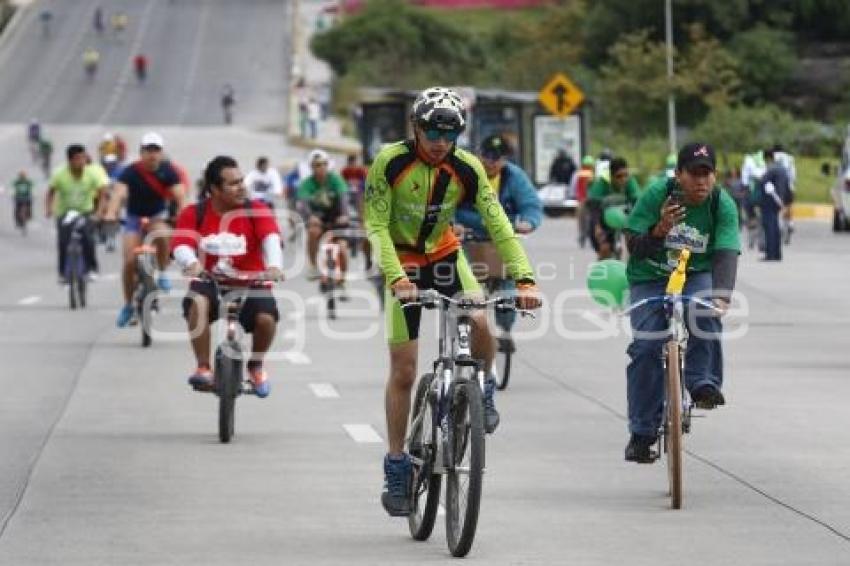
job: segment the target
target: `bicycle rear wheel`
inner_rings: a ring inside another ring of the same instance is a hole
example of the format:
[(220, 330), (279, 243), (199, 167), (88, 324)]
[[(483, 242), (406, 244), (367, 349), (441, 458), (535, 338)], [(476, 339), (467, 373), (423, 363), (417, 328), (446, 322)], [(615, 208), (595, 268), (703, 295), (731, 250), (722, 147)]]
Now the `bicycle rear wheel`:
[(153, 278), (145, 268), (140, 258), (140, 264), (137, 268), (137, 276), (141, 286), (137, 307), (137, 311), (141, 333), (143, 347), (149, 347), (152, 343), (151, 329), (152, 325), (151, 314), (151, 305), (146, 305), (148, 296), (156, 290), (156, 284)]
[(484, 450), (485, 446), (482, 392), (476, 380), (458, 380), (453, 387), (451, 401), (448, 446), (450, 453), (450, 465), (447, 475), (446, 498), (446, 526), (448, 547), (452, 555), (456, 557), (466, 556), (472, 546), (476, 531), (481, 497), (484, 463)]
[[(217, 348), (215, 359), (215, 385), (219, 400), (219, 438), (222, 443), (229, 443), (235, 433), (235, 401), (241, 389), (242, 375), (242, 366), (240, 360), (232, 358), (224, 353), (221, 348)], [(239, 351), (237, 345), (233, 344), (230, 347)]]
[(669, 490), (671, 498), (671, 508), (676, 509), (681, 509), (683, 497), (683, 438), (682, 415), (682, 396), (680, 356), (679, 344), (674, 341), (669, 341), (666, 347), (666, 366), (665, 377), (666, 381), (665, 444), (667, 455)]
[(432, 532), (438, 511), (442, 478), (440, 474), (432, 473), (436, 457), (436, 440), (431, 405), (427, 398), (435, 374), (424, 374), (420, 379), (414, 400), (412, 415), (414, 419), (408, 443), (408, 452), (412, 457), (422, 460), (421, 466), (414, 463), (412, 505), (412, 511), (408, 518), (409, 527), (412, 538), (419, 541), (427, 540)]

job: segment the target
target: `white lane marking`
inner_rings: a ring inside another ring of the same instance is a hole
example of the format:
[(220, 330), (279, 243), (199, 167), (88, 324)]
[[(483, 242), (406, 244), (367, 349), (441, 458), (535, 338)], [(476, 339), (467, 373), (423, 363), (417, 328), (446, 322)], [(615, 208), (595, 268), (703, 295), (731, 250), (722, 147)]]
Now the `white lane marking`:
[(604, 326), (609, 323), (607, 319), (603, 318), (603, 314), (598, 311), (585, 310), (581, 312), (581, 318), (590, 323), (595, 325)]
[(97, 123), (105, 125), (120, 101), (126, 88), (129, 83), (133, 59), (138, 53), (141, 53), (141, 45), (144, 39), (150, 19), (150, 15), (152, 11), (155, 1), (151, 0), (147, 5), (140, 19), (136, 35), (130, 47), (127, 61), (119, 75), (112, 92), (110, 98), (101, 115)]
[(313, 383), (308, 385), (315, 396), (321, 399), (333, 399), (341, 397), (338, 392), (331, 383)]
[(306, 365), (311, 364), (311, 359), (307, 355), (302, 352), (298, 351), (290, 351), (283, 354), (284, 359), (289, 362), (296, 365)]
[(24, 306), (36, 304), (42, 300), (41, 296), (28, 296), (18, 301), (18, 305), (24, 305)]
[(205, 35), (210, 4), (209, 2), (205, 2), (196, 25), (197, 31), (193, 45), (192, 57), (190, 61), (189, 68), (183, 90), (180, 108), (178, 113), (177, 124), (184, 124), (186, 117), (191, 102), (192, 88), (196, 80), (198, 71), (199, 63), (202, 52), (202, 47)]
[(440, 505), (439, 503), (437, 515), (440, 516), (445, 516), (446, 512), (444, 505), (441, 503)]
[(370, 424), (345, 424), (343, 427), (352, 439), (356, 442), (362, 444), (368, 444), (383, 443), (383, 440)]

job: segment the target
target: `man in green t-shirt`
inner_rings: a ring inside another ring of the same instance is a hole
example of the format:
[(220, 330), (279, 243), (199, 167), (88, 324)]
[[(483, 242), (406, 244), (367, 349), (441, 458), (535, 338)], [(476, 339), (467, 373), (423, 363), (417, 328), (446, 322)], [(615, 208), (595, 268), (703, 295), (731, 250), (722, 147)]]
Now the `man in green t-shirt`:
[(25, 231), (26, 222), (31, 218), (32, 196), (33, 182), (28, 177), (25, 171), (20, 171), (19, 174), (12, 183), (14, 195), (14, 218), (17, 227)]
[(102, 168), (89, 165), (85, 146), (78, 144), (71, 144), (66, 151), (68, 163), (54, 172), (50, 180), (46, 203), (46, 215), (49, 219), (54, 213), (57, 219), (58, 262), (60, 282), (65, 283), (65, 258), (67, 245), (73, 231), (73, 223), (63, 222), (64, 217), (71, 211), (78, 213), (85, 219), (85, 224), (81, 231), (82, 235), (83, 251), (89, 276), (94, 279), (98, 270), (98, 266), (95, 252), (94, 227), (91, 217), (105, 201), (99, 197), (107, 190), (109, 180)]
[[(318, 278), (317, 255), (321, 238), (324, 232), (335, 227), (342, 227), (348, 224), (347, 207), (347, 184), (341, 176), (329, 169), (329, 156), (325, 151), (317, 149), (311, 152), (308, 159), (312, 173), (300, 183), (297, 192), (298, 205), (306, 220), (308, 237), (307, 250), (311, 269), (310, 278)], [(338, 241), (342, 247), (340, 262), (340, 270), (344, 275), (347, 265), (344, 240)]]
[[(734, 286), (740, 249), (737, 208), (731, 196), (717, 185), (715, 152), (710, 145), (694, 142), (683, 147), (678, 155), (675, 177), (649, 186), (637, 202), (629, 217), (626, 232), (627, 243), (630, 254), (627, 271), (632, 303), (664, 294), (668, 278), (677, 264), (680, 251), (686, 248), (691, 252), (684, 294), (710, 300), (725, 313)], [(627, 350), (631, 360), (627, 368), (627, 389), (630, 438), (625, 454), (625, 460), (650, 464), (655, 459), (651, 447), (655, 443), (661, 420), (664, 391), (662, 353), (668, 323), (662, 305), (651, 303), (630, 312), (634, 338)], [(726, 402), (721, 392), (723, 377), (720, 318), (704, 308), (690, 303), (686, 308), (685, 317), (690, 334), (685, 361), (685, 384), (695, 404), (700, 408), (711, 409)]]
[(612, 257), (614, 250), (618, 233), (616, 229), (605, 224), (604, 213), (608, 207), (622, 206), (629, 210), (638, 199), (640, 187), (636, 179), (630, 174), (626, 160), (618, 156), (610, 161), (610, 181), (603, 177), (597, 177), (589, 187), (586, 206), (590, 216), (590, 236), (592, 245), (600, 260)]

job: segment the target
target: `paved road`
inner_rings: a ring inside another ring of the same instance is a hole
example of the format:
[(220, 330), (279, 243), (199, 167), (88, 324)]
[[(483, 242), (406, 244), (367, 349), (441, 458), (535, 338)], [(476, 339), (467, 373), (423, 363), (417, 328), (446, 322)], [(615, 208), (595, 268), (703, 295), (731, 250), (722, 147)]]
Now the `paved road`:
[[(90, 308), (71, 313), (55, 280), (54, 231), (40, 215), (27, 239), (13, 232), (7, 193), (0, 196), (0, 361), (0, 565), (233, 564), (416, 564), (448, 561), (441, 524), (426, 545), (410, 542), (404, 522), (387, 518), (378, 504), (384, 436), (382, 400), (386, 366), (380, 316), (367, 282), (352, 283), (355, 300), (332, 326), (325, 322), (311, 285), (294, 268), (279, 290), (283, 318), (269, 367), (275, 387), (268, 400), (240, 399), (235, 443), (224, 447), (216, 441), (214, 399), (190, 391), (184, 381), (193, 364), (177, 312), (181, 285), (166, 299), (154, 347), (142, 351), (137, 330), (113, 327), (119, 304), (117, 257), (101, 252), (103, 279), (93, 287)], [(726, 342), (728, 406), (697, 422), (687, 444), (685, 510), (667, 510), (664, 467), (623, 463), (625, 335), (582, 292), (589, 252), (577, 249), (571, 220), (550, 220), (527, 244), (542, 276), (548, 307), (537, 323), (523, 322), (516, 374), (510, 389), (498, 398), (504, 424), (487, 445), (488, 467), (479, 533), (469, 560), (489, 564), (652, 564), (843, 565), (850, 562), (850, 495), (846, 399), (850, 398), (846, 341), (850, 315), (850, 239), (831, 235), (826, 224), (803, 222), (783, 264), (762, 264), (749, 252), (742, 259), (739, 288), (748, 305), (746, 316), (729, 316), (727, 330), (741, 335)], [(194, 57), (200, 57), (195, 76), (224, 76), (207, 59), (214, 37), (233, 45), (209, 60), (247, 54), (257, 42), (252, 31), (288, 8), (281, 2), (117, 2), (132, 15), (127, 44), (109, 43), (116, 61), (105, 61), (98, 83), (111, 73), (120, 90), (97, 94), (97, 105), (83, 97), (78, 56), (95, 2), (54, 2), (57, 18), (50, 42), (76, 48), (47, 56), (43, 74), (20, 67), (20, 60), (43, 43), (27, 18), (0, 54), (3, 121), (19, 122), (34, 113), (47, 120), (58, 149), (71, 141), (96, 142), (107, 124), (136, 124), (124, 130), (132, 145), (147, 125), (161, 123), (171, 153), (195, 171), (215, 152), (231, 152), (244, 162), (263, 152), (285, 159), (298, 157), (275, 136), (245, 127), (178, 127), (182, 123), (216, 122), (216, 97), (194, 96), (182, 121), (175, 101), (160, 118), (158, 105), (138, 105), (135, 85), (118, 82), (134, 33), (163, 49), (169, 24), (184, 32), (171, 48), (182, 81), (177, 89), (155, 90), (155, 77), (146, 88), (179, 101)], [(0, 127), (0, 168), (4, 181), (27, 162), (20, 123)], [(244, 126), (274, 123), (271, 87), (243, 107)], [(237, 3), (253, 18), (228, 35)], [(422, 363), (434, 346), (431, 332), (425, 332)], [(298, 264), (298, 247), (288, 248), (287, 265)], [(189, 87), (192, 94), (205, 92), (200, 78)]]
[[(289, 35), (292, 2), (276, 0), (252, 0), (238, 3), (228, 0), (112, 0), (106, 3), (95, 0), (44, 0), (34, 3), (9, 36), (0, 57), (3, 72), (0, 76), (0, 122), (23, 122), (35, 117), (44, 123), (133, 125), (146, 124), (191, 125), (221, 124), (223, 118), (218, 100), (224, 83), (231, 83), (236, 89), (235, 123), (254, 126), (283, 126), (285, 115), (290, 54), (292, 43)], [(97, 5), (103, 5), (108, 24), (110, 15), (122, 11), (129, 16), (129, 27), (118, 37), (110, 31), (99, 37), (93, 26), (93, 15)], [(82, 52), (92, 46), (101, 53), (101, 63), (94, 82), (89, 82), (83, 73)], [(138, 85), (130, 64), (136, 53), (145, 53), (150, 63), (148, 82)], [(37, 14), (46, 5), (54, 14), (49, 36), (43, 36)]]

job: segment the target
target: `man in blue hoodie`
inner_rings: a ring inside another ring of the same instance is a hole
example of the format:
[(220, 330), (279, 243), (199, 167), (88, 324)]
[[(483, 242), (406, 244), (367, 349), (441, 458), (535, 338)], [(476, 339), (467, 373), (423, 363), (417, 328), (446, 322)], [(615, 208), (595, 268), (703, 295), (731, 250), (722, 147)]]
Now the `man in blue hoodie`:
[[(543, 216), (543, 209), (535, 187), (524, 170), (507, 159), (513, 151), (509, 143), (502, 135), (491, 135), (483, 140), (479, 154), (490, 184), (498, 196), (499, 201), (517, 234), (529, 234), (540, 226)], [(499, 256), (489, 238), (480, 215), (471, 204), (465, 203), (458, 206), (455, 217), (455, 230), (465, 243), (464, 248), (473, 271), (479, 280), (486, 281), (490, 292), (510, 293), (515, 289), (514, 282), (506, 277)], [(509, 331), (515, 319), (515, 313), (498, 311), (496, 315), (496, 322), (505, 332)]]

